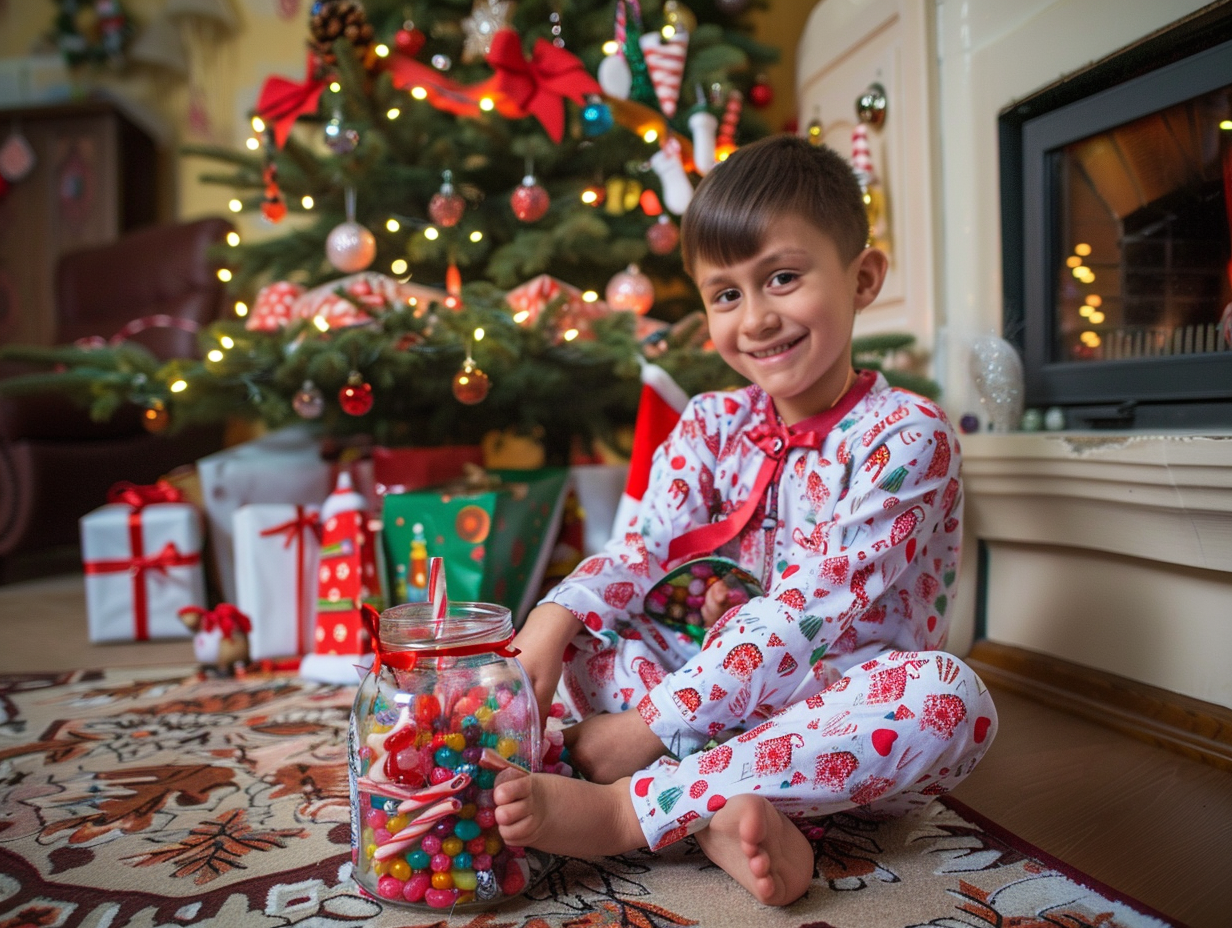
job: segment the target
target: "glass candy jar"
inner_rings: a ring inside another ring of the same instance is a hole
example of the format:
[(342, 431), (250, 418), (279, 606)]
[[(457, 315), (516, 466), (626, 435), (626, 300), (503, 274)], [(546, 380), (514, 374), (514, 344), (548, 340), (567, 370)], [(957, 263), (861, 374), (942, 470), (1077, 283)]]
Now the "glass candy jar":
[(354, 878), (362, 888), (378, 898), (439, 909), (479, 908), (497, 904), (530, 888), (546, 871), (551, 857), (538, 851), (504, 846), (495, 823), (492, 790), (497, 773), (511, 764), (537, 772), (541, 756), (538, 711), (530, 681), (508, 647), (514, 634), (508, 608), (482, 603), (451, 603), (443, 622), (433, 621), (431, 603), (414, 603), (366, 613), (377, 657), (358, 689), (351, 716), (349, 750)]

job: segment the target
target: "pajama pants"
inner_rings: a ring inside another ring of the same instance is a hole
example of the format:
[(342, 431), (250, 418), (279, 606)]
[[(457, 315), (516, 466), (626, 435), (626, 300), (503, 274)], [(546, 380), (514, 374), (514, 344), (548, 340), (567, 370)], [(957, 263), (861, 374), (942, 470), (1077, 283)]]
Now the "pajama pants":
[[(730, 796), (742, 794), (762, 795), (798, 825), (852, 808), (879, 818), (900, 814), (952, 789), (972, 771), (995, 737), (998, 719), (990, 696), (980, 678), (958, 658), (940, 651), (904, 652), (886, 651), (847, 669), (842, 677), (822, 692), (786, 706), (747, 731), (726, 734), (719, 745), (675, 759), (664, 757), (631, 777), (631, 797), (649, 847), (657, 850), (705, 827)], [(682, 665), (695, 650), (658, 625), (663, 634), (617, 639), (580, 634), (567, 655), (559, 695), (575, 718), (633, 709), (669, 670)], [(653, 622), (644, 616), (631, 616), (634, 627)]]

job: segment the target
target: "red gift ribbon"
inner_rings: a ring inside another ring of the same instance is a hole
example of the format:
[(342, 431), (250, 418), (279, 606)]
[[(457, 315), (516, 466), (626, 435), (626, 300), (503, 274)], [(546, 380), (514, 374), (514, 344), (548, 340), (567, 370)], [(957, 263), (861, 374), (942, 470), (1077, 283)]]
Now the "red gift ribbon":
[(495, 70), (495, 89), (525, 115), (535, 115), (554, 142), (561, 142), (564, 126), (564, 98), (568, 97), (580, 105), (584, 103), (587, 94), (601, 94), (603, 89), (590, 75), (579, 58), (543, 39), (536, 40), (530, 60), (524, 59), (519, 35), (514, 29), (502, 29), (493, 38), (487, 61)]
[(224, 602), (211, 610), (196, 606), (189, 606), (179, 610), (178, 616), (197, 614), (201, 617), (199, 631), (207, 631), (220, 630), (224, 638), (231, 639), (236, 632), (250, 633), (252, 626), (249, 617), (232, 604)]
[(135, 511), (139, 511), (147, 505), (162, 503), (178, 503), (184, 501), (182, 492), (166, 480), (159, 480), (153, 485), (139, 485), (126, 481), (117, 482), (108, 491), (107, 502), (111, 504), (125, 504)]
[(361, 606), (361, 617), (372, 639), (374, 653), (373, 674), (378, 674), (384, 665), (396, 670), (408, 671), (413, 669), (421, 657), (457, 657), (488, 653), (495, 653), (501, 657), (512, 658), (521, 653), (519, 649), (510, 646), (515, 637), (512, 633), (505, 639), (495, 642), (482, 642), (477, 644), (439, 647), (417, 647), (412, 650), (389, 651), (383, 648), (379, 636), (379, 614), (376, 609), (366, 603)]
[(298, 116), (316, 111), (320, 97), (326, 85), (326, 80), (314, 76), (315, 69), (312, 54), (309, 52), (306, 77), (303, 82), (298, 83), (279, 76), (273, 76), (267, 79), (262, 88), (256, 106), (256, 113), (271, 127), (277, 148), (283, 147)]
[(311, 530), (320, 542), (322, 529), (318, 513), (314, 512), (305, 512), (303, 506), (296, 505), (296, 516), (285, 522), (261, 531), (260, 536), (265, 537), (281, 534), (285, 535), (284, 548), (290, 547), (293, 542), (297, 545), (296, 568), (296, 622), (297, 654), (303, 654), (305, 645), (303, 636), (306, 617), (306, 604), (303, 593), (305, 566), (304, 532)]

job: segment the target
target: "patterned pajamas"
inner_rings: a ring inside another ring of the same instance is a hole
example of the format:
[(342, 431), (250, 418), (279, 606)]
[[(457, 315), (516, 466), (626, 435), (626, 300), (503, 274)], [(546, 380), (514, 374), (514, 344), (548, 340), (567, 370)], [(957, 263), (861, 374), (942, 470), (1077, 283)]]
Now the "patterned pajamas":
[[(806, 819), (860, 806), (875, 814), (900, 812), (948, 789), (969, 773), (996, 735), (996, 712), (982, 683), (965, 664), (942, 651), (960, 544), (961, 496), (957, 440), (940, 410), (924, 398), (887, 387), (883, 377), (865, 372), (834, 408), (787, 429), (778, 419), (769, 397), (758, 388), (695, 397), (656, 456), (652, 478), (638, 516), (623, 535), (583, 563), (547, 597), (575, 613), (586, 628), (567, 652), (561, 690), (577, 716), (635, 708), (672, 754), (633, 776), (630, 791), (650, 847), (660, 847), (700, 829), (732, 794), (761, 793), (792, 818)], [(641, 614), (646, 593), (668, 570), (691, 557), (713, 553), (733, 558), (761, 579), (767, 594), (726, 612), (699, 646)]]

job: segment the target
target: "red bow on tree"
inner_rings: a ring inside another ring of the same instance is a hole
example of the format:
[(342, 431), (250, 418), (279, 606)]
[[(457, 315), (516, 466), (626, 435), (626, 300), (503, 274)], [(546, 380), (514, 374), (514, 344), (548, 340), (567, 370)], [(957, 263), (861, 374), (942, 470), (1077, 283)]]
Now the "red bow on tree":
[(564, 97), (568, 98), (579, 104), (585, 103), (585, 95), (602, 93), (602, 89), (586, 70), (579, 58), (543, 39), (536, 40), (530, 61), (523, 57), (520, 38), (514, 29), (505, 29), (498, 32), (493, 38), (487, 61), (495, 70), (494, 85), (500, 96), (519, 110), (521, 115), (535, 115), (554, 142), (561, 142), (564, 128)]
[(212, 610), (206, 610), (197, 606), (190, 606), (179, 610), (178, 616), (193, 615), (200, 616), (199, 631), (207, 631), (220, 630), (224, 638), (231, 639), (237, 632), (246, 634), (253, 629), (249, 617), (232, 604), (223, 602)]
[(176, 503), (184, 501), (182, 492), (176, 487), (165, 480), (160, 480), (151, 485), (139, 485), (126, 481), (117, 482), (108, 491), (107, 502), (112, 504), (119, 503), (125, 504), (137, 511), (148, 505), (160, 503)]
[(271, 127), (277, 147), (281, 148), (285, 143), (292, 127), (299, 115), (315, 112), (321, 95), (326, 85), (325, 79), (313, 76), (317, 70), (311, 52), (308, 57), (306, 79), (300, 83), (278, 76), (269, 77), (264, 84), (257, 102), (256, 114)]

